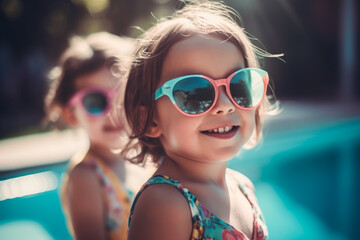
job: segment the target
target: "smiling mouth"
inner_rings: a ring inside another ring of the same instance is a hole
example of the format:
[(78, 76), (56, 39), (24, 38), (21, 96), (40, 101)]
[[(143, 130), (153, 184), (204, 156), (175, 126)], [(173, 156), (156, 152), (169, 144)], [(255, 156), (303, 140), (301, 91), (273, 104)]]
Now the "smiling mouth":
[(228, 126), (226, 127), (222, 127), (209, 130), (203, 131), (201, 132), (208, 133), (226, 133), (231, 132), (234, 128), (238, 128), (238, 126)]
[(209, 136), (217, 137), (222, 138), (230, 138), (234, 136), (239, 128), (239, 126), (236, 126), (235, 125), (231, 126), (223, 127), (211, 129), (209, 130), (202, 131), (200, 132)]

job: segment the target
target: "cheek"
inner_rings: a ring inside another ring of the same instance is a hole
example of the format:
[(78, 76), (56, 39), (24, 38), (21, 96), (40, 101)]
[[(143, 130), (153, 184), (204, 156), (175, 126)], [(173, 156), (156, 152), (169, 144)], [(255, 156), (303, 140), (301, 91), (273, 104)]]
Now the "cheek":
[(252, 130), (254, 130), (255, 126), (255, 112), (256, 111), (252, 110), (250, 115), (249, 118), (249, 123)]
[(185, 155), (196, 152), (199, 148), (199, 142), (197, 136), (194, 132), (194, 129), (185, 122), (181, 120), (176, 120), (178, 121), (174, 121), (174, 124), (167, 126), (169, 127), (166, 133), (162, 134), (160, 138), (161, 141), (165, 150), (169, 155), (174, 154), (178, 154)]
[(168, 141), (171, 146), (175, 148), (180, 148), (178, 147), (186, 145), (188, 144), (185, 144), (189, 142), (190, 130), (186, 123), (186, 122), (180, 120), (178, 123), (177, 121), (171, 126), (168, 127), (172, 127), (168, 129), (167, 139)]
[(85, 111), (79, 107), (79, 108), (76, 109), (75, 115), (77, 119), (79, 127), (80, 127), (84, 128), (90, 135), (90, 133), (95, 131), (101, 124), (101, 123), (100, 119), (94, 118), (89, 117)]
[[(161, 130), (161, 134), (160, 139), (164, 147), (168, 149), (177, 149), (181, 148), (185, 146), (191, 148), (190, 137), (191, 136), (195, 137), (191, 133), (196, 127), (195, 123), (190, 119), (179, 112), (173, 105), (169, 100), (167, 103), (165, 102), (157, 104), (158, 109), (157, 114), (157, 123)], [(162, 109), (168, 110), (164, 112)]]
[(80, 106), (76, 106), (74, 110), (75, 116), (77, 121), (80, 126), (80, 127), (84, 127), (84, 125), (87, 125), (87, 115), (84, 110)]
[(176, 117), (175, 120), (173, 116), (174, 115), (170, 114), (168, 116), (158, 119), (162, 119), (158, 122), (158, 124), (161, 130), (161, 134), (160, 139), (165, 148), (172, 148), (170, 149), (178, 148), (181, 142), (182, 137), (185, 132), (182, 130), (186, 130), (182, 127), (182, 122), (177, 122)]
[(254, 110), (250, 110), (250, 111), (243, 112), (242, 116), (243, 122), (242, 134), (247, 141), (251, 136), (253, 133), (255, 129), (255, 112)]
[(252, 132), (255, 130), (255, 111), (253, 110), (249, 110), (251, 111), (241, 111), (240, 113), (240, 117), (242, 120), (242, 126), (241, 130), (245, 136), (246, 136), (253, 133)]

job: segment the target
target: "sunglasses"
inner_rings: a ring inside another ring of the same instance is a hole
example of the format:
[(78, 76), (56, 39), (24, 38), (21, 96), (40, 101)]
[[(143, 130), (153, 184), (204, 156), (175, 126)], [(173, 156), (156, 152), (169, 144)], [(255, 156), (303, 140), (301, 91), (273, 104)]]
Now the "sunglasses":
[(77, 93), (70, 98), (69, 103), (70, 107), (80, 103), (83, 108), (88, 115), (92, 117), (100, 117), (106, 115), (110, 111), (111, 107), (111, 102), (117, 90), (112, 89), (96, 88), (87, 88), (77, 92)]
[(244, 68), (233, 73), (225, 79), (214, 80), (209, 77), (201, 75), (187, 75), (172, 79), (164, 83), (160, 88), (155, 91), (155, 101), (165, 95), (167, 95), (178, 110), (186, 116), (199, 116), (208, 112), (215, 106), (219, 95), (218, 87), (224, 85), (226, 88), (226, 93), (235, 106), (245, 110), (252, 109), (260, 105), (266, 95), (266, 91), (269, 80), (268, 73), (263, 70), (255, 68)]

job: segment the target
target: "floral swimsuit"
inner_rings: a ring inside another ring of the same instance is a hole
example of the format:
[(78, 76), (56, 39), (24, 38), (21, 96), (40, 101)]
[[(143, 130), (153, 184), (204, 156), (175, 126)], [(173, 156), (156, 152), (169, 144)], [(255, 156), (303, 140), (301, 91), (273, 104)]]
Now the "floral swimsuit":
[(127, 238), (127, 227), (126, 223), (130, 209), (131, 202), (133, 193), (125, 188), (121, 183), (113, 171), (109, 167), (99, 160), (92, 161), (92, 166), (96, 172), (98, 178), (102, 186), (104, 195), (106, 200), (106, 204), (107, 212), (105, 218), (106, 229), (110, 240), (115, 239), (119, 239), (118, 240)]
[[(125, 187), (120, 180), (112, 170), (112, 169), (100, 160), (97, 156), (87, 153), (88, 161), (83, 163), (83, 167), (89, 168), (93, 170), (101, 186), (101, 193), (104, 201), (105, 213), (104, 215), (106, 235), (106, 240), (123, 240), (127, 239), (127, 222), (134, 193)], [(69, 215), (68, 206), (69, 204), (64, 194), (62, 197), (62, 201), (64, 208), (64, 212), (66, 216), (67, 225), (72, 236), (74, 236), (73, 226)], [(84, 159), (84, 153), (78, 153), (73, 158), (70, 164), (70, 169), (74, 167)], [(68, 187), (68, 175), (66, 173), (63, 185), (62, 191), (66, 192)]]
[[(131, 217), (137, 200), (140, 195), (148, 186), (156, 184), (167, 184), (176, 188), (188, 201), (192, 216), (192, 231), (190, 239), (193, 240), (248, 240), (248, 238), (241, 232), (236, 229), (213, 214), (203, 206), (189, 190), (181, 185), (181, 183), (166, 176), (162, 175), (156, 175), (145, 183), (135, 198), (135, 199), (131, 208), (128, 225), (130, 226)], [(240, 173), (230, 170), (226, 172), (236, 179), (239, 184), (240, 189), (252, 206), (254, 219), (253, 224), (253, 240), (266, 240), (268, 235), (266, 226), (260, 209), (257, 203), (256, 197), (255, 197), (253, 185), (249, 179)]]

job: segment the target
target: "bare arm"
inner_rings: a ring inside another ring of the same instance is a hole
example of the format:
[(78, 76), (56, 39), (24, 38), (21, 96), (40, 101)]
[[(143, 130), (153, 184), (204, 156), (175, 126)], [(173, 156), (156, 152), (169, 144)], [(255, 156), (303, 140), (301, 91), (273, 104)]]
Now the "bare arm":
[(129, 231), (128, 240), (137, 240), (141, 239), (154, 240), (166, 240), (170, 239), (175, 240), (186, 240), (190, 239), (192, 227), (192, 220), (190, 209), (186, 200), (176, 189), (170, 186), (162, 184), (159, 184), (148, 187), (140, 196), (136, 204), (131, 220)]
[(100, 183), (92, 170), (86, 167), (77, 167), (70, 173), (67, 191), (67, 197), (69, 212), (74, 233), (76, 240), (101, 240), (105, 239), (104, 207), (102, 199), (102, 195)]

